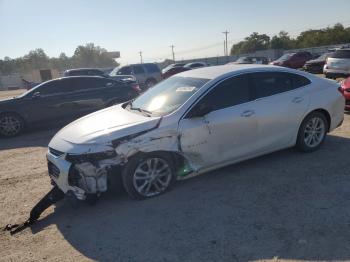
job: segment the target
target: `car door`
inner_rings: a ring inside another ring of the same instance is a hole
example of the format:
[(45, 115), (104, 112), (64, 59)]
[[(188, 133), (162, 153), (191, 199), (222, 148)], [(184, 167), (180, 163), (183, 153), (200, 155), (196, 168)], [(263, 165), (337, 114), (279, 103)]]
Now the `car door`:
[(305, 88), (310, 82), (307, 78), (295, 74), (280, 72), (263, 72), (250, 75), (251, 82), (254, 89), (255, 99), (255, 110), (257, 122), (257, 132), (258, 138), (256, 142), (257, 146), (261, 152), (271, 151), (281, 149), (291, 145), (298, 131), (300, 122), (307, 109), (309, 102), (309, 95), (305, 92)]
[(31, 119), (31, 122), (50, 121), (58, 120), (64, 118), (69, 110), (65, 107), (66, 95), (67, 92), (70, 88), (70, 83), (68, 79), (55, 79), (57, 80), (50, 81), (41, 85), (37, 88), (34, 89), (30, 96), (26, 97), (28, 107), (25, 113), (29, 116), (26, 118)]
[[(248, 78), (242, 75), (225, 80), (217, 85), (196, 103), (188, 113), (180, 120), (179, 124), (180, 142), (181, 150), (196, 168), (201, 169), (217, 165), (247, 156), (256, 150), (256, 144), (255, 146), (257, 122), (255, 116), (255, 110)], [(197, 112), (204, 110), (209, 112), (203, 116), (199, 116)]]
[(72, 92), (70, 92), (69, 97), (66, 102), (66, 107), (68, 108), (77, 115), (83, 115), (92, 112), (96, 111), (105, 107), (105, 103), (106, 99), (110, 96), (107, 91), (108, 88), (105, 84), (104, 78), (96, 77), (80, 77), (72, 79)]

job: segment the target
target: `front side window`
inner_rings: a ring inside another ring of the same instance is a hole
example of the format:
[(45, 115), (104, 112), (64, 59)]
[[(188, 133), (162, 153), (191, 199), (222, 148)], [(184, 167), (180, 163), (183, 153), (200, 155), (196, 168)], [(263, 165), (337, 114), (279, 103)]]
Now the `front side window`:
[(197, 78), (185, 77), (174, 76), (167, 79), (159, 83), (153, 87), (149, 89), (130, 104), (129, 110), (138, 109), (145, 110), (149, 112), (153, 115), (165, 115), (170, 113), (174, 111), (182, 105), (210, 79)]
[(230, 107), (251, 101), (253, 98), (250, 86), (249, 85), (249, 81), (247, 77), (243, 75), (244, 76), (240, 76), (234, 77), (224, 81), (218, 85), (212, 90), (205, 95), (205, 97), (200, 100), (195, 107), (201, 108), (205, 107), (209, 107), (213, 111), (214, 111)]
[(132, 72), (130, 66), (124, 66), (126, 67), (122, 67), (117, 73), (119, 75), (128, 75), (132, 74)]
[(61, 79), (57, 80), (51, 81), (40, 85), (32, 91), (35, 93), (36, 92), (40, 92), (41, 95), (52, 95), (67, 92), (71, 91), (71, 87), (70, 82), (68, 79)]

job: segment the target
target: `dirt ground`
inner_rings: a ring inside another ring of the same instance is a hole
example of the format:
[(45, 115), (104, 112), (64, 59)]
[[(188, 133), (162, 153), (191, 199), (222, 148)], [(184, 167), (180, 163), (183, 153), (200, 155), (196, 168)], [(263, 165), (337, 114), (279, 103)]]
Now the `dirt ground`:
[(17, 89), (19, 90), (4, 91), (0, 91), (0, 100), (1, 100), (12, 97), (17, 96), (27, 91), (28, 90), (22, 89)]
[[(173, 190), (159, 197), (143, 201), (132, 201), (124, 194), (106, 194), (94, 207), (83, 204), (74, 209), (65, 201), (47, 210), (37, 224), (12, 237), (6, 232), (0, 231), (0, 261), (217, 261), (280, 260), (350, 260), (350, 174), (349, 170), (350, 136), (350, 115), (346, 114), (344, 124), (328, 136), (322, 148), (317, 152), (306, 154), (289, 149), (231, 166), (177, 183)], [(0, 140), (0, 228), (9, 223), (17, 223), (26, 220), (31, 207), (51, 188), (47, 174), (45, 155), (47, 144), (58, 128), (28, 133), (17, 138)]]

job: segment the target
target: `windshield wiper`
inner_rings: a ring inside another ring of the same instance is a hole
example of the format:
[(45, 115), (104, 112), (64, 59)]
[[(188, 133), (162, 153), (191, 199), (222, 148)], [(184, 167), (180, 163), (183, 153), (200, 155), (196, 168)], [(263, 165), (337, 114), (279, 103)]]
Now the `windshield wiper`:
[(136, 110), (142, 113), (145, 113), (149, 116), (153, 115), (151, 114), (153, 113), (149, 111), (138, 107), (134, 107), (130, 106), (131, 111), (132, 110)]

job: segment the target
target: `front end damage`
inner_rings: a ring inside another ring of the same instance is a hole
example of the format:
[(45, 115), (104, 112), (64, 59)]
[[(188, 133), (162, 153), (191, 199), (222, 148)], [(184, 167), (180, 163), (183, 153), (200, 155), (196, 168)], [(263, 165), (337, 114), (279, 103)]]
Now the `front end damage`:
[[(179, 144), (179, 136), (176, 130), (171, 131), (167, 130), (161, 130), (158, 125), (154, 128), (105, 143), (76, 145), (74, 153), (68, 153), (60, 151), (49, 146), (47, 154), (48, 172), (54, 187), (32, 210), (29, 219), (20, 225), (8, 225), (5, 229), (11, 231), (11, 233), (16, 233), (33, 224), (39, 217), (44, 210), (64, 197), (67, 196), (76, 200), (86, 200), (91, 196), (97, 197), (108, 190), (110, 180), (119, 177), (117, 171), (124, 166), (133, 155), (140, 153), (145, 153), (157, 151), (171, 152), (175, 153), (182, 154)], [(185, 176), (189, 173), (194, 170), (186, 160), (186, 172), (179, 173), (179, 176)], [(78, 151), (76, 147), (80, 147)]]
[(71, 154), (66, 154), (64, 153), (57, 155), (57, 151), (50, 148), (47, 154), (48, 166), (48, 171), (54, 185), (57, 185), (66, 195), (73, 196), (80, 200), (85, 200), (90, 195), (98, 195), (107, 191), (107, 185), (108, 177), (111, 176), (116, 167), (122, 162), (120, 158), (112, 147), (109, 147), (107, 151), (95, 153)]

